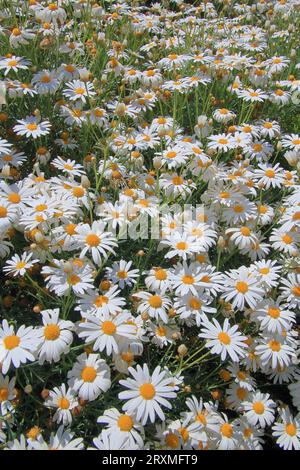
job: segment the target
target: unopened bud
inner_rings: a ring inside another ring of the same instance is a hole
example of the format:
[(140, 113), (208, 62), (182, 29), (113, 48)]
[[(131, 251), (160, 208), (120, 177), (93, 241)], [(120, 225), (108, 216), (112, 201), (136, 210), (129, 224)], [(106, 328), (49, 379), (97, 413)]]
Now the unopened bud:
[(178, 348), (177, 351), (180, 357), (184, 357), (187, 354), (188, 350), (188, 349), (185, 344), (181, 344)]
[(157, 170), (161, 168), (162, 166), (162, 161), (161, 157), (154, 157), (153, 160), (153, 167)]
[(33, 389), (31, 385), (29, 384), (27, 384), (24, 389), (24, 392), (27, 394), (31, 394)]
[(91, 184), (87, 176), (86, 175), (82, 175), (81, 178), (81, 184), (83, 188), (88, 189), (90, 188)]

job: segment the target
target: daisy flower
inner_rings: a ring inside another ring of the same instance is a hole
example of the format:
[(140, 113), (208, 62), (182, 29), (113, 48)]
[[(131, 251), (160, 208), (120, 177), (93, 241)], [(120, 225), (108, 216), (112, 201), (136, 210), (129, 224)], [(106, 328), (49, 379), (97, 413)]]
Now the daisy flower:
[(92, 342), (94, 351), (100, 350), (100, 352), (105, 351), (108, 356), (113, 353), (118, 354), (120, 345), (121, 338), (135, 339), (136, 333), (136, 327), (128, 322), (130, 314), (125, 312), (119, 314), (116, 316), (112, 316), (109, 314), (102, 314), (99, 318), (87, 313), (84, 314), (84, 321), (79, 324), (79, 329), (78, 336), (85, 339), (88, 343)]
[(242, 405), (244, 410), (244, 414), (247, 419), (249, 423), (255, 426), (258, 425), (262, 428), (269, 426), (273, 423), (274, 419), (275, 410), (274, 409), (276, 406), (275, 402), (271, 399), (269, 394), (264, 394), (259, 391), (255, 392), (249, 396), (248, 400), (243, 402)]
[(138, 365), (135, 369), (131, 367), (128, 370), (132, 377), (125, 380), (120, 380), (119, 384), (129, 389), (119, 393), (119, 400), (127, 400), (122, 409), (129, 414), (136, 413), (136, 418), (144, 426), (148, 420), (154, 424), (156, 415), (164, 422), (165, 416), (162, 410), (162, 406), (171, 409), (172, 407), (167, 399), (172, 399), (177, 397), (174, 391), (173, 378), (168, 375), (166, 371), (157, 366), (151, 376), (148, 367), (145, 363), (142, 367)]
[(285, 278), (281, 279), (281, 284), (284, 284), (280, 288), (282, 292), (280, 296), (284, 302), (288, 303), (290, 308), (294, 308), (300, 306), (300, 274), (289, 273), (286, 280)]
[(286, 305), (280, 305), (280, 303), (271, 299), (266, 299), (261, 303), (257, 305), (255, 312), (255, 317), (258, 321), (261, 329), (269, 333), (274, 334), (281, 334), (285, 331), (289, 330), (295, 321), (295, 313), (287, 309)]
[(101, 393), (105, 393), (111, 386), (110, 373), (110, 369), (104, 360), (97, 354), (90, 354), (82, 353), (77, 359), (72, 369), (68, 373), (68, 385), (77, 392), (80, 398), (84, 400), (91, 401), (95, 400)]
[(73, 340), (73, 336), (71, 331), (74, 327), (74, 324), (70, 321), (63, 320), (59, 318), (59, 308), (51, 310), (45, 310), (41, 312), (43, 326), (40, 331), (40, 335), (42, 342), (40, 346), (38, 354), (39, 358), (39, 363), (42, 364), (45, 362), (58, 362), (62, 354), (68, 353)]
[(8, 375), (4, 376), (0, 373), (0, 406), (2, 410), (2, 414), (3, 412), (3, 408), (7, 401), (9, 401), (13, 400), (16, 396), (15, 385), (16, 379), (14, 376), (11, 380)]
[(259, 285), (257, 280), (246, 267), (242, 266), (241, 268), (226, 273), (226, 277), (224, 277), (224, 281), (222, 298), (224, 298), (226, 302), (231, 302), (232, 308), (242, 310), (243, 310), (247, 304), (250, 308), (255, 308), (258, 302), (262, 300), (264, 294), (264, 290)]
[(63, 425), (59, 427), (59, 429), (55, 435), (52, 433), (48, 442), (47, 443), (41, 435), (37, 440), (32, 440), (30, 443), (34, 450), (44, 451), (47, 450), (62, 450), (66, 451), (70, 450), (74, 451), (75, 450), (81, 450), (84, 448), (83, 439), (81, 438), (77, 438), (73, 439), (74, 433), (72, 433), (68, 430), (65, 429)]
[(135, 297), (142, 300), (138, 307), (138, 313), (147, 313), (151, 318), (155, 318), (157, 320), (161, 320), (165, 323), (168, 323), (169, 319), (167, 311), (171, 306), (171, 300), (165, 295), (161, 293), (157, 292), (153, 294), (146, 292), (141, 292), (134, 294), (134, 298)]
[(17, 70), (23, 70), (28, 69), (28, 65), (30, 65), (30, 63), (27, 59), (20, 57), (19, 57), (12, 55), (11, 57), (5, 58), (0, 59), (0, 70), (4, 70), (4, 75), (6, 76), (10, 71), (17, 72), (19, 71)]
[(55, 410), (55, 412), (52, 419), (58, 423), (58, 424), (62, 422), (64, 426), (70, 425), (72, 421), (72, 410), (79, 405), (77, 400), (75, 392), (71, 389), (67, 389), (65, 384), (63, 384), (59, 387), (56, 387), (49, 392), (49, 396), (44, 404), (46, 408), (51, 408)]
[(51, 125), (49, 121), (45, 121), (39, 122), (35, 116), (27, 116), (25, 119), (17, 120), (18, 124), (13, 127), (15, 134), (22, 136), (31, 137), (34, 139), (49, 134)]
[(292, 346), (289, 345), (284, 337), (280, 337), (279, 335), (272, 335), (268, 334), (263, 336), (259, 344), (256, 346), (255, 351), (259, 357), (263, 367), (270, 366), (274, 369), (278, 366), (282, 367), (291, 365), (292, 361), (296, 359), (296, 354)]
[(201, 333), (199, 335), (200, 338), (204, 338), (206, 341), (206, 347), (210, 349), (212, 354), (217, 354), (221, 355), (221, 360), (224, 361), (228, 354), (232, 360), (237, 362), (246, 355), (246, 351), (247, 345), (245, 341), (247, 337), (238, 332), (238, 324), (230, 327), (228, 319), (226, 318), (222, 327), (214, 317), (211, 323), (205, 314), (203, 314), (202, 319)]
[(105, 410), (103, 415), (98, 417), (97, 422), (106, 425), (105, 431), (107, 432), (107, 435), (111, 435), (116, 441), (122, 441), (122, 443), (125, 438), (130, 448), (131, 446), (136, 444), (140, 447), (143, 447), (143, 441), (140, 434), (143, 432), (143, 428), (136, 420), (135, 416), (129, 414), (121, 413), (115, 408), (111, 408), (106, 410)]
[(218, 135), (213, 135), (208, 138), (209, 142), (208, 144), (208, 148), (213, 150), (226, 152), (230, 150), (234, 147), (234, 143), (233, 139), (231, 135), (223, 134), (216, 134)]
[(24, 252), (21, 257), (19, 255), (15, 254), (11, 259), (6, 262), (6, 266), (3, 267), (3, 271), (15, 277), (19, 275), (20, 276), (24, 276), (27, 271), (28, 270), (36, 263), (39, 261), (36, 259), (31, 259), (33, 254)]
[(5, 139), (1, 139), (0, 137), (0, 154), (3, 153), (3, 154), (8, 153), (12, 146), (12, 144), (10, 143)]
[(103, 315), (110, 314), (114, 315), (121, 312), (123, 307), (125, 304), (125, 298), (117, 296), (120, 292), (117, 286), (112, 286), (106, 291), (100, 294), (97, 290), (89, 290), (86, 294), (80, 295), (78, 301), (79, 306), (74, 309), (86, 313), (90, 313), (98, 317)]
[(57, 169), (61, 170), (68, 175), (73, 176), (80, 176), (85, 173), (84, 172), (83, 167), (81, 164), (77, 163), (73, 160), (68, 159), (66, 160), (60, 157), (58, 157), (52, 161), (52, 163)]
[(117, 247), (117, 240), (113, 237), (111, 232), (105, 232), (105, 226), (102, 222), (94, 221), (91, 227), (87, 224), (82, 224), (78, 225), (76, 239), (81, 249), (80, 257), (83, 258), (87, 252), (91, 252), (92, 258), (96, 265), (100, 265), (103, 258), (107, 258), (110, 253), (115, 254), (113, 247)]
[(113, 283), (117, 283), (122, 290), (126, 286), (132, 287), (136, 283), (136, 279), (139, 275), (139, 269), (130, 269), (132, 265), (132, 261), (119, 260), (121, 261), (113, 263), (111, 268), (106, 268), (107, 276)]
[(300, 416), (293, 417), (290, 412), (289, 408), (279, 409), (279, 419), (281, 420), (275, 422), (272, 426), (272, 435), (276, 438), (276, 442), (279, 446), (285, 450), (300, 450)]
[(71, 101), (81, 100), (84, 104), (85, 102), (86, 104), (87, 98), (94, 96), (96, 94), (94, 90), (93, 84), (90, 82), (83, 82), (79, 80), (76, 80), (66, 83), (66, 87), (63, 91), (63, 95)]
[(34, 355), (41, 341), (38, 334), (38, 331), (33, 329), (33, 327), (26, 327), (23, 325), (15, 332), (13, 326), (8, 324), (7, 320), (4, 319), (0, 328), (0, 361), (2, 364), (2, 371), (5, 375), (12, 364), (15, 368), (19, 368), (21, 364), (24, 364), (29, 361), (31, 362), (35, 360), (35, 356)]
[(159, 291), (163, 292), (169, 289), (170, 289), (169, 271), (167, 269), (160, 267), (154, 267), (148, 272), (143, 274), (147, 274), (145, 278), (145, 284), (148, 289), (155, 292), (155, 291)]

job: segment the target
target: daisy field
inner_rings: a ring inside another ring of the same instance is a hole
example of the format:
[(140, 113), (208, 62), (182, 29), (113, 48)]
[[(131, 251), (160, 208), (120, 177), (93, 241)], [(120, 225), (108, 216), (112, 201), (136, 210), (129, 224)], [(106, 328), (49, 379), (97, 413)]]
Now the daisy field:
[(300, 371), (299, 367), (300, 245), (300, 0), (195, 0), (133, 1), (91, 0), (0, 0), (0, 450), (241, 450), (300, 450)]

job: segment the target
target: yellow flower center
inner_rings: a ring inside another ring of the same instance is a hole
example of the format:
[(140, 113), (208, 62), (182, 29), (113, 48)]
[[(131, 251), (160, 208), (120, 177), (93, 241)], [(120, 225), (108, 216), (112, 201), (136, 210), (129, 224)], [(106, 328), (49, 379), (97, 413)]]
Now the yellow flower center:
[(46, 340), (52, 341), (56, 340), (60, 335), (60, 329), (58, 325), (56, 324), (48, 324), (44, 329), (44, 336)]
[(290, 235), (286, 234), (281, 237), (282, 241), (286, 244), (291, 244), (293, 242), (293, 238)]
[(5, 207), (1, 206), (0, 207), (0, 218), (5, 218), (7, 215), (7, 209)]
[(224, 436), (228, 438), (231, 438), (233, 434), (233, 430), (231, 425), (229, 423), (225, 423), (221, 426), (220, 431), (223, 436)]
[(193, 276), (191, 275), (184, 275), (182, 278), (182, 282), (185, 284), (189, 285), (194, 284), (195, 280)]
[(292, 292), (295, 296), (300, 297), (300, 286), (295, 286), (291, 289), (292, 291)]
[(9, 395), (9, 391), (7, 387), (3, 387), (1, 388), (0, 389), (0, 403), (2, 403), (2, 402), (7, 400)]
[(160, 296), (158, 295), (152, 295), (148, 300), (149, 305), (153, 308), (160, 308), (162, 305), (162, 300)]
[(97, 373), (94, 367), (90, 366), (86, 366), (82, 371), (81, 373), (81, 377), (84, 382), (86, 382), (90, 383), (94, 381), (97, 375)]
[(171, 432), (169, 433), (168, 433), (165, 439), (166, 445), (171, 448), (174, 449), (176, 449), (179, 445), (179, 437), (175, 434)]
[(276, 319), (277, 318), (280, 316), (280, 309), (278, 308), (273, 307), (269, 307), (268, 310), (268, 315), (271, 317)]
[(70, 274), (72, 275), (68, 276), (67, 280), (70, 285), (74, 285), (78, 284), (81, 280), (79, 276), (75, 274)]
[(86, 236), (86, 242), (89, 246), (94, 247), (95, 247), (99, 245), (101, 241), (100, 237), (95, 234), (90, 234)]
[(245, 227), (241, 227), (240, 231), (242, 235), (247, 237), (250, 236), (251, 231), (250, 230), (248, 227), (244, 226)]
[(133, 428), (134, 423), (132, 418), (128, 415), (124, 414), (119, 417), (117, 423), (121, 431), (128, 432)]
[(290, 423), (285, 426), (285, 430), (288, 435), (292, 437), (296, 435), (297, 434), (297, 430), (296, 426), (292, 423)]
[(188, 244), (186, 242), (182, 241), (183, 242), (179, 242), (176, 244), (176, 248), (179, 250), (186, 250), (188, 248)]
[(155, 387), (150, 383), (144, 383), (139, 387), (140, 395), (146, 400), (152, 400), (154, 397), (156, 393)]
[(99, 308), (100, 307), (104, 306), (103, 305), (108, 303), (108, 298), (105, 296), (101, 295), (97, 297), (94, 302), (94, 305)]
[(248, 284), (246, 282), (242, 281), (239, 281), (237, 282), (235, 288), (236, 286), (237, 291), (243, 294), (246, 294), (244, 293), (248, 292)]
[(16, 204), (20, 202), (21, 200), (21, 198), (19, 194), (17, 193), (10, 193), (7, 198), (9, 202)]
[(163, 269), (159, 269), (155, 271), (155, 276), (157, 280), (161, 281), (166, 279), (167, 278), (167, 274), (165, 270)]
[(36, 130), (38, 126), (36, 125), (38, 124), (32, 123), (28, 123), (30, 124), (26, 124), (28, 125), (26, 126), (28, 130), (32, 131)]
[(264, 413), (265, 409), (265, 407), (263, 403), (259, 401), (254, 403), (253, 403), (252, 407), (255, 412), (255, 413), (260, 415)]
[(281, 350), (281, 346), (280, 342), (279, 342), (275, 340), (272, 340), (268, 343), (270, 348), (273, 352), (279, 352)]
[(104, 334), (109, 335), (113, 335), (116, 331), (116, 325), (111, 321), (104, 321), (102, 324), (102, 330)]
[(4, 345), (7, 350), (11, 350), (14, 349), (19, 346), (20, 342), (20, 338), (16, 335), (12, 335), (5, 337), (4, 340), (3, 339)]
[(65, 397), (61, 397), (58, 401), (58, 407), (61, 409), (69, 409), (70, 405), (70, 401)]
[(128, 276), (127, 272), (123, 270), (119, 270), (117, 274), (118, 278), (122, 279), (126, 279)]
[(274, 170), (270, 169), (269, 169), (265, 171), (265, 175), (269, 178), (273, 178), (275, 177), (275, 173)]
[(221, 343), (225, 345), (229, 345), (231, 343), (231, 339), (229, 335), (225, 332), (221, 332), (218, 334), (218, 338)]

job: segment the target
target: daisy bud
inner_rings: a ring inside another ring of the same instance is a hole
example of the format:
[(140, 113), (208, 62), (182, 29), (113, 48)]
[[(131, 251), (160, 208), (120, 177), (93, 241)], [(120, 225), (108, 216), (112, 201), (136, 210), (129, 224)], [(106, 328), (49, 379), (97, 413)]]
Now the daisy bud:
[(10, 308), (13, 304), (14, 298), (12, 296), (8, 295), (4, 297), (3, 296), (2, 303), (5, 308)]
[(220, 389), (216, 389), (212, 391), (211, 394), (212, 398), (215, 400), (220, 400), (222, 396), (222, 391)]
[(253, 14), (256, 10), (256, 5), (252, 5), (251, 7), (251, 11)]
[(297, 52), (296, 51), (295, 49), (291, 49), (290, 56), (290, 57), (294, 58), (295, 57)]
[(171, 318), (175, 317), (176, 313), (176, 312), (175, 310), (171, 308), (170, 310), (169, 308), (168, 314), (169, 318)]
[(41, 119), (41, 114), (39, 109), (35, 109), (33, 113), (34, 115), (37, 119), (39, 122)]
[(123, 103), (118, 103), (117, 107), (116, 105), (115, 113), (117, 116), (122, 117), (125, 115), (126, 109), (126, 105)]
[(44, 237), (41, 232), (37, 232), (34, 237), (35, 241), (38, 243), (42, 243), (44, 239)]
[(86, 175), (82, 175), (81, 178), (81, 184), (83, 188), (88, 189), (89, 189), (91, 185), (89, 180), (87, 176)]
[(77, 407), (73, 408), (71, 412), (74, 417), (79, 416), (82, 410), (82, 407), (80, 406), (75, 406)]
[(83, 69), (79, 69), (79, 71), (80, 79), (84, 82), (88, 81), (90, 79), (91, 75), (90, 71), (89, 71), (85, 68), (81, 68)]
[(178, 348), (177, 351), (180, 357), (184, 357), (187, 354), (188, 350), (188, 349), (185, 344), (181, 344)]
[(43, 307), (39, 304), (36, 304), (33, 308), (33, 312), (37, 314), (39, 314), (41, 311)]
[(88, 402), (85, 400), (81, 398), (79, 400), (80, 407), (81, 405), (82, 407), (86, 405)]
[(136, 256), (143, 257), (145, 254), (146, 253), (142, 250), (139, 250), (136, 254)]
[(49, 397), (49, 393), (50, 393), (48, 389), (43, 389), (40, 395), (41, 395), (42, 399), (45, 400)]
[(0, 107), (1, 109), (2, 105), (5, 105), (6, 103), (6, 97), (5, 99), (6, 93), (6, 86), (4, 82), (2, 80), (0, 83)]
[(220, 235), (218, 239), (217, 246), (222, 249), (226, 246), (226, 244), (225, 239), (221, 236)]
[(166, 130), (162, 128), (159, 128), (157, 133), (160, 138), (163, 138), (166, 134)]
[(84, 349), (85, 353), (89, 355), (90, 354), (93, 352), (93, 348), (90, 346), (86, 346)]
[(197, 125), (201, 128), (205, 126), (207, 122), (207, 120), (208, 120), (206, 115), (200, 115), (197, 120)]
[(282, 150), (282, 142), (280, 141), (279, 140), (276, 146), (277, 150), (280, 151)]
[(174, 332), (171, 336), (174, 341), (176, 341), (180, 339), (181, 338), (181, 334), (178, 332)]
[(149, 320), (150, 317), (149, 316), (147, 312), (143, 312), (141, 315), (142, 320), (145, 321)]
[(108, 291), (111, 285), (110, 281), (105, 279), (101, 281), (99, 285), (99, 289), (103, 291)]
[(183, 391), (186, 393), (191, 393), (191, 386), (187, 385), (185, 387), (184, 385)]
[(222, 369), (219, 373), (220, 378), (224, 381), (226, 382), (230, 380), (231, 378), (231, 373), (228, 371), (224, 369)]
[(5, 177), (3, 178), (9, 177), (11, 172), (10, 167), (9, 165), (4, 165), (1, 172), (1, 176)]
[(153, 167), (157, 170), (161, 168), (162, 164), (162, 159), (159, 157), (154, 157), (153, 160)]
[(29, 384), (27, 384), (24, 389), (24, 392), (27, 394), (31, 394), (33, 389), (31, 385)]
[(71, 263), (68, 261), (64, 263), (64, 272), (67, 273), (71, 273), (73, 271), (73, 267)]

